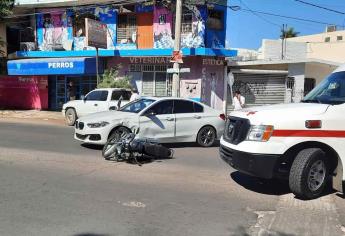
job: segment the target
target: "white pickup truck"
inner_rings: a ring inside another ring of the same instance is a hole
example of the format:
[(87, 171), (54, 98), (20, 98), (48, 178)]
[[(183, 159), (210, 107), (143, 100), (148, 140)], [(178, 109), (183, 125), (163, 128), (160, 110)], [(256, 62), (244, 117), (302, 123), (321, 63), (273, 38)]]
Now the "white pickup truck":
[(234, 168), (241, 172), (266, 179), (281, 178), (288, 180), (290, 189), (297, 197), (308, 199), (316, 198), (322, 195), (326, 186), (332, 182), (333, 188), (339, 191), (343, 191), (343, 182), (345, 178), (343, 167), (345, 159), (345, 65), (343, 65), (326, 78), (299, 103), (285, 104), (250, 108), (232, 112), (227, 120), (224, 132), (220, 142), (220, 155), (224, 161)]
[(119, 105), (119, 100), (122, 96), (121, 105), (125, 105), (129, 102), (131, 95), (131, 91), (127, 89), (111, 88), (104, 88), (100, 89), (96, 89), (91, 91), (84, 97), (80, 100), (76, 100), (70, 101), (64, 104), (62, 110), (62, 114), (65, 118), (67, 124), (72, 126), (78, 118), (91, 113), (100, 112), (110, 110), (117, 110)]

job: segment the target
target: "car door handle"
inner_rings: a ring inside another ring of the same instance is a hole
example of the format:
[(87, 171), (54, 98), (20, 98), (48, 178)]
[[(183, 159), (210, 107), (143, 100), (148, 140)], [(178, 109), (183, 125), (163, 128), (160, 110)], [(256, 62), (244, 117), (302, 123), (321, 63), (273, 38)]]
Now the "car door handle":
[(172, 117), (167, 117), (166, 120), (169, 121), (174, 121), (174, 118)]
[(194, 115), (195, 120), (196, 119), (200, 119), (202, 117), (198, 115)]
[(98, 106), (98, 104), (94, 104), (94, 106)]

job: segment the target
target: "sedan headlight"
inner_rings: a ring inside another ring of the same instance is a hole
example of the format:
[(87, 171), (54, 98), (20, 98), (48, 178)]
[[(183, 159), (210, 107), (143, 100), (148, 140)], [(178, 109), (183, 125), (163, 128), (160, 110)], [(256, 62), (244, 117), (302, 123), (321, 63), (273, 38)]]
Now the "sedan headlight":
[(90, 128), (97, 128), (104, 127), (108, 125), (109, 125), (109, 123), (105, 121), (101, 121), (101, 122), (92, 123), (88, 123), (87, 126)]
[(252, 125), (249, 131), (247, 138), (248, 141), (260, 141), (265, 142), (269, 140), (273, 132), (274, 128), (273, 126), (269, 125)]

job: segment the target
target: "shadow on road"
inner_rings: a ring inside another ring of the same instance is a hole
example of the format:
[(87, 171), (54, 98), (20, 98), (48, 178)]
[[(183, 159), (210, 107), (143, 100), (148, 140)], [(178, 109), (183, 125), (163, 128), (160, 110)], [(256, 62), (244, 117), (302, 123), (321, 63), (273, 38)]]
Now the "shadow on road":
[(103, 148), (103, 146), (101, 145), (90, 144), (82, 143), (81, 145), (82, 147), (94, 150), (102, 150)]
[(88, 233), (83, 233), (79, 234), (76, 234), (72, 236), (111, 236), (107, 234), (102, 234)]
[[(193, 142), (188, 142), (190, 143), (166, 143), (161, 145), (164, 145), (166, 147), (171, 148), (175, 148), (179, 149), (177, 148), (193, 147), (197, 147), (201, 148), (197, 143)], [(220, 145), (220, 143), (218, 139), (212, 147), (219, 147)]]
[(123, 162), (134, 165), (143, 165), (152, 163), (157, 162), (163, 162), (165, 160), (169, 160), (174, 159), (174, 157), (170, 158), (160, 158), (147, 156), (143, 155), (145, 156), (141, 156), (137, 157), (137, 163), (136, 161), (132, 159), (129, 161), (116, 161), (111, 159), (108, 161), (113, 162)]
[(237, 171), (230, 174), (230, 177), (238, 184), (249, 190), (264, 194), (271, 195), (283, 195), (289, 193), (290, 193), (289, 187), (287, 182), (275, 180), (265, 180), (255, 177), (244, 174)]

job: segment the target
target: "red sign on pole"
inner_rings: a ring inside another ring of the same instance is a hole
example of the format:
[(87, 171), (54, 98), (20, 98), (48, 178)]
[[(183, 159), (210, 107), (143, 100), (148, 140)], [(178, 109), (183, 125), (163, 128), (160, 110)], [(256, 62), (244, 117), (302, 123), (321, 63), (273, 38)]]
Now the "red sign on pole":
[(182, 52), (180, 51), (173, 51), (173, 53), (172, 57), (170, 61), (171, 62), (175, 63), (176, 62), (180, 64), (184, 63), (183, 62), (182, 57)]

